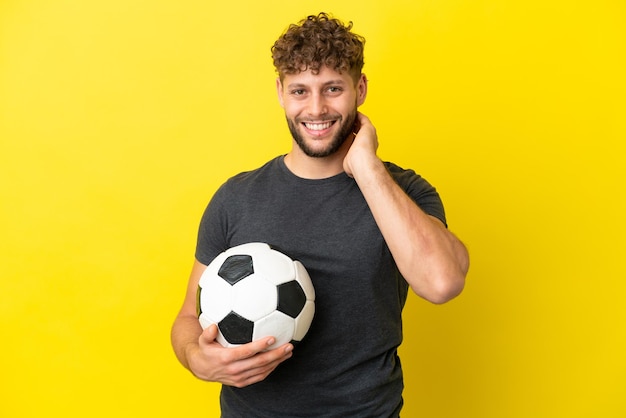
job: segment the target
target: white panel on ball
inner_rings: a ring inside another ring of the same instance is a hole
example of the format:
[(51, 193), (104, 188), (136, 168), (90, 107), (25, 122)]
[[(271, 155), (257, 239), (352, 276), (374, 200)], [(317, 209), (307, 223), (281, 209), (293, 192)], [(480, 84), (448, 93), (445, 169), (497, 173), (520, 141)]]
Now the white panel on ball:
[(233, 297), (233, 287), (223, 280), (205, 280), (202, 286), (203, 290), (200, 295), (200, 303), (203, 307), (203, 313), (206, 318), (210, 319), (214, 322), (218, 322), (222, 319), (229, 313), (234, 302)]
[(295, 276), (297, 281), (299, 282), (305, 293), (307, 300), (315, 300), (315, 291), (312, 282), (308, 273), (303, 264), (299, 261), (295, 260), (293, 263), (295, 270), (296, 275)]
[(274, 344), (267, 349), (269, 350), (280, 346), (291, 341), (293, 336), (295, 323), (294, 319), (278, 311), (274, 311), (274, 312), (255, 322), (253, 336), (253, 340), (269, 336), (273, 336), (276, 340)]
[(247, 319), (255, 321), (265, 316), (275, 310), (277, 305), (277, 293), (276, 286), (255, 273), (232, 286), (232, 310)]
[(253, 256), (255, 268), (255, 274), (259, 274), (275, 285), (278, 285), (294, 279), (295, 275), (294, 266), (294, 262), (287, 256), (274, 250), (271, 250), (273, 255), (271, 258), (266, 255)]
[(295, 326), (293, 338), (294, 340), (298, 341), (302, 340), (308, 331), (313, 319), (315, 311), (315, 303), (309, 299), (306, 303), (303, 309), (299, 315), (295, 319)]

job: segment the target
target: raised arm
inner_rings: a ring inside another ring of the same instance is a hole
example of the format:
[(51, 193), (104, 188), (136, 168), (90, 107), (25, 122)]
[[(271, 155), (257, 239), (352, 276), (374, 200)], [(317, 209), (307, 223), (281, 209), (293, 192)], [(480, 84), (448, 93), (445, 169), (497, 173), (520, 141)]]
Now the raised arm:
[(462, 291), (469, 266), (468, 252), (462, 242), (446, 228), (440, 220), (427, 214), (397, 185), (376, 153), (378, 142), (375, 128), (367, 117), (359, 113), (358, 120), (360, 128), (344, 160), (344, 171), (355, 179), (369, 206), (401, 273), (416, 294), (434, 303), (444, 303), (458, 295)]

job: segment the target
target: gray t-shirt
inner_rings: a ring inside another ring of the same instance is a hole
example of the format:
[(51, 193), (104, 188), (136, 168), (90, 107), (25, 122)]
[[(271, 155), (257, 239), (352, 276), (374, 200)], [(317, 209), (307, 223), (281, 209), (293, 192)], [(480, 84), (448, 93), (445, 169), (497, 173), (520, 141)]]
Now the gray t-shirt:
[[(199, 230), (196, 259), (207, 265), (221, 252), (233, 246), (249, 242), (265, 242), (289, 256), (302, 262), (310, 275), (316, 291), (316, 311), (309, 333), (295, 348), (293, 357), (282, 364), (263, 381), (241, 389), (223, 385), (221, 395), (221, 409), (223, 418), (278, 417), (397, 417), (402, 406), (402, 370), (396, 351), (402, 340), (402, 311), (408, 294), (408, 285), (398, 271), (394, 261), (356, 182), (344, 173), (326, 179), (314, 180), (299, 178), (289, 171), (281, 155), (260, 168), (231, 178), (215, 193), (202, 218)], [(445, 221), (445, 215), (441, 201), (435, 189), (412, 170), (405, 170), (391, 163), (384, 163), (395, 180), (425, 212)]]

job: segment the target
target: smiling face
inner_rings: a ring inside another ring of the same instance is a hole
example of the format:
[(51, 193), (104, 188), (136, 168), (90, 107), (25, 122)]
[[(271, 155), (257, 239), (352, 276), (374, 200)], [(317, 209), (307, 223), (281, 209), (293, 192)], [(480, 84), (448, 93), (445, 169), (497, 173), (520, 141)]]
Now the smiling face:
[(280, 103), (284, 110), (290, 131), (295, 142), (302, 152), (309, 157), (320, 158), (331, 156), (338, 151), (346, 140), (352, 133), (358, 107), (364, 102), (366, 94), (366, 81), (365, 76), (361, 75), (355, 85), (353, 78), (347, 73), (339, 73), (327, 67), (322, 67), (316, 75), (310, 69), (294, 74), (285, 75), (282, 81), (277, 79), (277, 89)]

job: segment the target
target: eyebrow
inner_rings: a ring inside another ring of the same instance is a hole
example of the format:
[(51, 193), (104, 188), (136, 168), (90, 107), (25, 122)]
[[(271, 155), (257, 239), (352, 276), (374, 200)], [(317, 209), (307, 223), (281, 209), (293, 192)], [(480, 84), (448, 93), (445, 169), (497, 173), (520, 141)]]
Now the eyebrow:
[[(325, 87), (329, 85), (344, 85), (345, 81), (341, 79), (337, 79), (335, 80), (330, 80), (322, 84), (322, 87)], [(309, 85), (304, 83), (292, 83), (287, 85), (287, 89), (291, 89), (304, 88), (309, 87)]]

